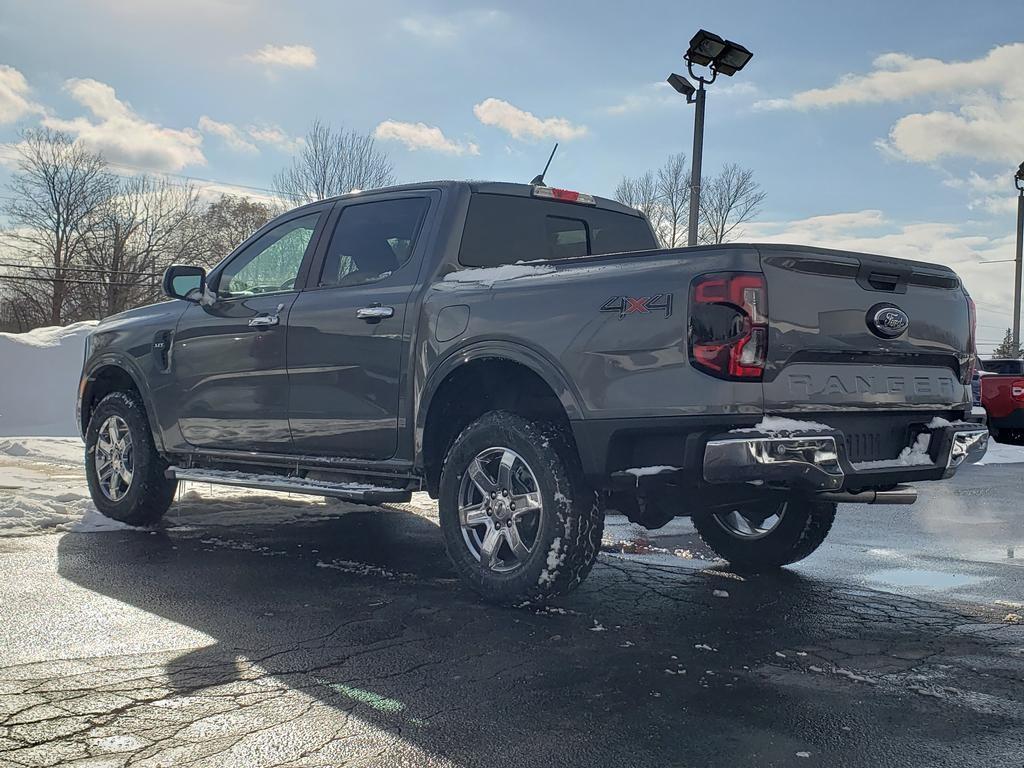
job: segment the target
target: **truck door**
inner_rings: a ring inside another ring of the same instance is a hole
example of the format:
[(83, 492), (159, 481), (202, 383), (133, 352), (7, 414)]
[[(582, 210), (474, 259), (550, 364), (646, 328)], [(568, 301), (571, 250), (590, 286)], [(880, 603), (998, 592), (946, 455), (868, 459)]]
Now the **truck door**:
[(211, 287), (217, 291), (217, 300), (210, 304), (191, 304), (179, 320), (171, 355), (174, 384), (178, 391), (176, 420), (186, 442), (204, 448), (289, 452), (292, 446), (287, 417), (288, 385), (285, 350), (289, 314), (321, 226), (330, 209), (329, 205), (317, 210), (305, 209), (271, 227), (240, 250), (211, 276)]
[(289, 419), (295, 451), (302, 454), (373, 459), (390, 459), (397, 450), (403, 376), (415, 319), (407, 316), (407, 304), (416, 285), (426, 238), (422, 236), (429, 209), (440, 200), (437, 192), (422, 191), (375, 196), (370, 200), (350, 199), (339, 203), (325, 237), (326, 246), (313, 266), (306, 288), (292, 306), (288, 327)]

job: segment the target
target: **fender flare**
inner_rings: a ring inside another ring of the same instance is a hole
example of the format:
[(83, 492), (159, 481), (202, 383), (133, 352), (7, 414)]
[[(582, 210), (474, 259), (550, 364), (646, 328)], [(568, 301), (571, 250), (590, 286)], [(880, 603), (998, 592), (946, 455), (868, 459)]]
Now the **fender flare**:
[(87, 370), (83, 372), (82, 383), (78, 400), (79, 416), (78, 420), (84, 440), (85, 428), (82, 424), (82, 416), (81, 412), (86, 391), (95, 380), (95, 374), (103, 368), (112, 367), (118, 368), (124, 371), (134, 383), (141, 396), (156, 449), (161, 453), (164, 448), (163, 437), (157, 416), (152, 406), (151, 391), (140, 367), (130, 358), (120, 353), (105, 353), (91, 361)]
[(415, 434), (415, 464), (420, 468), (423, 463), (423, 438), (427, 416), (436, 395), (442, 384), (452, 372), (465, 365), (481, 359), (500, 359), (520, 364), (541, 378), (549, 387), (561, 403), (570, 421), (581, 420), (585, 417), (580, 398), (559, 364), (542, 352), (520, 343), (506, 340), (486, 340), (472, 342), (451, 352), (427, 374), (416, 405)]

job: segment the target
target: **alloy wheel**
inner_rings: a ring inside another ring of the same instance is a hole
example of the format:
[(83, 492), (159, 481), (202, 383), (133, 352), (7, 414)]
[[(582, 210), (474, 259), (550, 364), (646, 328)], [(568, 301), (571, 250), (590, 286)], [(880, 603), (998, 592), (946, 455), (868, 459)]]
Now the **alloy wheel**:
[(508, 448), (494, 447), (480, 452), (469, 464), (461, 479), (458, 500), (459, 519), (465, 544), (473, 556), (485, 570), (508, 574), (523, 566), (537, 544), (544, 510), (536, 475), (521, 455)]
[(134, 458), (131, 432), (125, 420), (117, 415), (112, 415), (103, 422), (98, 431), (94, 461), (100, 490), (107, 499), (116, 502), (122, 499), (131, 487), (134, 473)]

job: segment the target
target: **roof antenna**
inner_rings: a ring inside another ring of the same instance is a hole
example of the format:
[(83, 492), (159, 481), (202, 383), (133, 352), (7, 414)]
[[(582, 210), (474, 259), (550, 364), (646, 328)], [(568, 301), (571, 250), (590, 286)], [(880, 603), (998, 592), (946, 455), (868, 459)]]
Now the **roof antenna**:
[(542, 173), (534, 177), (530, 184), (533, 186), (546, 186), (544, 182), (544, 178), (547, 171), (558, 147), (558, 143), (556, 142)]

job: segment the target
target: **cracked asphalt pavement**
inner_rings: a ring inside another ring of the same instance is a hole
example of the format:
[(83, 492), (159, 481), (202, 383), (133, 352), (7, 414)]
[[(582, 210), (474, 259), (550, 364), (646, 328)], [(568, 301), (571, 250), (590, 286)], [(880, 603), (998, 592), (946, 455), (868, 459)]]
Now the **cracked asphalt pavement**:
[(1024, 762), (1024, 627), (1011, 621), (1024, 595), (1024, 572), (1006, 550), (1024, 551), (1024, 464), (971, 467), (948, 485), (927, 487), (915, 508), (846, 506), (828, 543), (808, 561), (774, 575), (746, 579), (711, 561), (685, 520), (648, 535), (616, 520), (594, 573), (575, 594), (546, 609), (503, 609), (482, 604), (455, 580), (429, 507), (363, 508), (254, 494), (237, 499), (264, 502), (261, 516), (240, 522), (190, 493), (160, 529), (57, 533), (0, 538), (0, 766), (770, 766), (1021, 766)]

